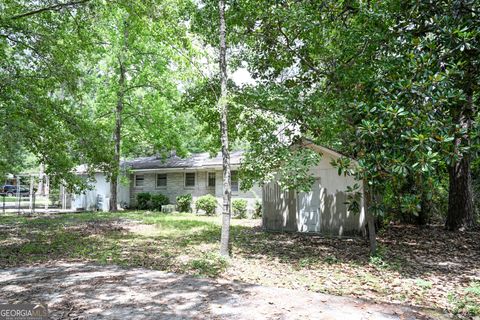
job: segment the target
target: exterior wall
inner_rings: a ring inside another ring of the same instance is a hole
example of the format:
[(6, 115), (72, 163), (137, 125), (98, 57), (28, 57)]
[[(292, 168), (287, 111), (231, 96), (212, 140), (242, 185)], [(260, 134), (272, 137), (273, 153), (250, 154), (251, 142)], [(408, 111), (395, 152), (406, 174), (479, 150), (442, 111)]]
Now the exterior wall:
[[(211, 170), (185, 170), (179, 171), (165, 170), (138, 172), (134, 174), (130, 175), (130, 203), (135, 204), (137, 194), (142, 192), (157, 193), (163, 194), (169, 197), (170, 203), (175, 204), (177, 196), (185, 194), (192, 194), (193, 202), (199, 197), (210, 194), (217, 198), (217, 212), (221, 212), (223, 195), (222, 171), (213, 169)], [(257, 186), (248, 191), (239, 191), (232, 194), (232, 200), (237, 199), (246, 199), (248, 202), (248, 209), (253, 210), (256, 201), (261, 201), (261, 187)], [(195, 187), (185, 187), (185, 172), (196, 172)], [(156, 187), (156, 175), (159, 173), (167, 173), (167, 187)], [(144, 187), (135, 187), (135, 174), (142, 174), (144, 177)], [(215, 172), (215, 187), (208, 187), (208, 172)]]
[[(74, 195), (73, 206), (75, 207), (72, 209), (82, 209), (90, 211), (97, 209), (98, 198), (101, 197), (102, 201), (102, 211), (108, 211), (109, 207), (108, 205), (110, 196), (110, 183), (107, 179), (105, 174), (101, 173), (96, 173), (94, 177), (95, 181), (90, 184), (92, 188), (91, 190), (87, 190), (83, 193), (78, 195)], [(129, 204), (130, 200), (129, 191), (129, 186), (121, 182), (120, 178), (117, 189), (117, 195), (118, 205), (122, 207)]]
[(346, 188), (356, 183), (363, 185), (351, 177), (339, 176), (336, 168), (331, 167), (330, 162), (334, 156), (325, 154), (321, 162), (309, 171), (315, 179), (310, 192), (282, 191), (276, 182), (272, 182), (264, 186), (263, 193), (263, 222), (265, 230), (279, 231), (310, 232), (338, 236), (360, 234), (364, 232), (365, 220), (365, 214), (362, 200), (360, 213), (349, 212), (346, 204), (347, 198)]
[(263, 210), (262, 219), (263, 226), (266, 230), (279, 231), (289, 231), (293, 232), (298, 231), (297, 226), (297, 192), (293, 190), (291, 191), (284, 191), (276, 181), (272, 181), (264, 186), (262, 193), (263, 203), (262, 212)]
[[(262, 188), (258, 185), (254, 185), (251, 189), (247, 191), (240, 190), (233, 192), (232, 190), (232, 201), (236, 199), (243, 199), (247, 200), (247, 211), (254, 212), (256, 202), (262, 202)], [(216, 182), (215, 195), (217, 199), (218, 206), (217, 207), (217, 212), (221, 213), (223, 204), (223, 171), (219, 170), (216, 173)], [(240, 186), (240, 180), (239, 183)]]

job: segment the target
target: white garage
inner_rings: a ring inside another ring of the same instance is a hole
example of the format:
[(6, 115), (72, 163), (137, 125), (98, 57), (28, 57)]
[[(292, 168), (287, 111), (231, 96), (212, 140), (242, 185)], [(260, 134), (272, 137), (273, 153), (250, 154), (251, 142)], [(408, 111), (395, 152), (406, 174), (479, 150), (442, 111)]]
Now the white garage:
[(324, 155), (319, 164), (311, 168), (310, 173), (315, 179), (310, 192), (286, 191), (282, 190), (276, 180), (264, 185), (262, 196), (263, 202), (263, 226), (265, 230), (270, 231), (305, 232), (336, 236), (346, 236), (364, 234), (366, 221), (363, 198), (360, 203), (360, 213), (349, 212), (347, 204), (347, 187), (352, 186), (356, 183), (362, 186), (362, 182), (357, 181), (351, 176), (338, 175), (338, 170), (329, 163), (333, 160), (343, 156), (332, 150), (311, 143), (307, 146)]

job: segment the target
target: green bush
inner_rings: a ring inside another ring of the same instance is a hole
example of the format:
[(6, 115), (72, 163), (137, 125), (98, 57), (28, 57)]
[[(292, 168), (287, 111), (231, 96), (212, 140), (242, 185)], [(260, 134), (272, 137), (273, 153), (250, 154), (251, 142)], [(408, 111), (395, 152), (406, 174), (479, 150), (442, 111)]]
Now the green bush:
[(190, 194), (186, 194), (178, 196), (177, 195), (176, 200), (177, 210), (181, 212), (189, 212), (191, 211), (192, 199), (192, 195)]
[(243, 219), (247, 217), (247, 200), (243, 199), (236, 199), (232, 201), (232, 206), (234, 217), (241, 219)]
[(255, 203), (254, 207), (253, 218), (260, 218), (262, 215), (262, 204), (261, 202), (257, 200)]
[(169, 204), (169, 199), (166, 195), (160, 194), (152, 194), (151, 196), (150, 205), (150, 209), (154, 210), (161, 211), (162, 206), (165, 205)]
[(217, 205), (217, 201), (215, 197), (212, 195), (207, 195), (200, 197), (197, 199), (195, 205), (197, 213), (199, 209), (204, 210), (207, 215), (211, 215), (215, 214), (216, 209)]
[(141, 192), (143, 193), (138, 193), (136, 197), (137, 199), (137, 208), (141, 210), (145, 210), (149, 209), (150, 202), (151, 198), (151, 194), (146, 192)]

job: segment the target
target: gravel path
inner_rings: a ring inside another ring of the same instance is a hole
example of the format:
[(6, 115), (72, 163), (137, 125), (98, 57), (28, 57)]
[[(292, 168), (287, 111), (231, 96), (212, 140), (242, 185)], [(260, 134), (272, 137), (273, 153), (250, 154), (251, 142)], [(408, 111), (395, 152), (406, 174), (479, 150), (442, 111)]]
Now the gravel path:
[(445, 316), (412, 309), (405, 306), (378, 304), (355, 299), (302, 291), (259, 286), (236, 282), (199, 278), (144, 269), (125, 269), (111, 265), (107, 266), (82, 263), (62, 263), (58, 263), (11, 269), (0, 270), (0, 303), (31, 302), (48, 304), (51, 319), (326, 319), (339, 319), (343, 320), (358, 319), (448, 319)]

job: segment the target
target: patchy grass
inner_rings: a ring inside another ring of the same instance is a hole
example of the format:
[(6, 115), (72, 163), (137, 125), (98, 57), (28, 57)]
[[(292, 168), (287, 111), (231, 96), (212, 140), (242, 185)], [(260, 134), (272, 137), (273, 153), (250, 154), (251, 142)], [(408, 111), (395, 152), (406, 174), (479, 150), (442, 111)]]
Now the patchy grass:
[(449, 296), (449, 300), (453, 306), (452, 312), (456, 315), (467, 316), (475, 317), (480, 315), (480, 281), (475, 281), (470, 283), (470, 284), (467, 288), (463, 290), (463, 294), (455, 293), (451, 293)]
[(220, 218), (182, 214), (164, 214), (156, 212), (119, 212), (115, 213), (81, 213), (28, 217), (9, 215), (0, 217), (0, 267), (10, 267), (59, 260), (74, 261), (78, 260), (132, 267), (140, 267), (212, 277), (219, 277), (266, 285), (303, 289), (342, 295), (346, 295), (386, 302), (401, 303), (430, 308), (441, 308), (466, 318), (479, 314), (480, 294), (480, 249), (478, 245), (479, 232), (450, 233), (438, 228), (421, 229), (405, 226), (393, 226), (379, 236), (379, 250), (377, 256), (368, 257), (368, 245), (364, 239), (340, 239), (292, 234), (266, 233), (261, 231), (258, 220), (232, 220), (232, 259), (226, 261), (217, 255), (220, 236)]

